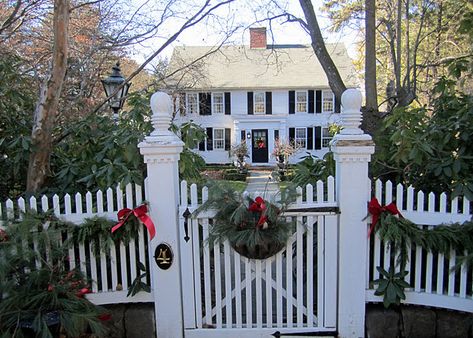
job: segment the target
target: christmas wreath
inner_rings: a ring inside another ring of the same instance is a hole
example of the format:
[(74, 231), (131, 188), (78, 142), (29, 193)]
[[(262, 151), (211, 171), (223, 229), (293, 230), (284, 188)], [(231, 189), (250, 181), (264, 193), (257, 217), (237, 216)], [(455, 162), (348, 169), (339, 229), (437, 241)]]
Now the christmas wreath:
[(286, 206), (290, 193), (283, 194), (282, 202), (277, 205), (266, 200), (259, 196), (254, 199), (248, 196), (242, 196), (230, 186), (220, 183), (213, 183), (209, 189), (209, 198), (196, 212), (197, 214), (205, 210), (216, 210), (209, 232), (208, 242), (212, 245), (217, 242), (222, 243), (228, 240), (233, 249), (243, 256), (254, 259), (265, 259), (274, 255), (285, 247), (289, 237), (293, 232), (294, 226), (293, 222), (287, 222), (282, 213)]

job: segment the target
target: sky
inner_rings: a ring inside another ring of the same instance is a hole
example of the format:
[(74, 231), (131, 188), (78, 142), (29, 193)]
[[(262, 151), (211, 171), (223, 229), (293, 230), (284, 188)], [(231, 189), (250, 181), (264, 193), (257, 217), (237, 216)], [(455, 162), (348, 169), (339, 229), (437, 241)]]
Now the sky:
[[(217, 33), (224, 28), (239, 26), (242, 27), (230, 37), (228, 44), (249, 44), (249, 31), (245, 29), (249, 26), (270, 28), (268, 22), (255, 23), (256, 18), (255, 9), (259, 12), (258, 18), (271, 10), (259, 5), (268, 0), (252, 0), (250, 5), (244, 0), (237, 0), (236, 2), (219, 10), (217, 14), (221, 17), (231, 18), (227, 21), (217, 19), (204, 22), (187, 30), (169, 47), (161, 53), (160, 58), (171, 58), (173, 46), (184, 45), (205, 45), (212, 46), (218, 44), (222, 36)], [(310, 38), (297, 22), (283, 23), (274, 22), (271, 27), (274, 38), (272, 42), (268, 32), (268, 43), (283, 44), (310, 44)], [(313, 5), (316, 9), (318, 21), (324, 36), (329, 43), (338, 42), (344, 43), (351, 58), (356, 58), (356, 42), (361, 38), (354, 33), (346, 31), (339, 33), (329, 33), (330, 20), (317, 9), (322, 5), (322, 0), (313, 0)], [(162, 44), (165, 38), (177, 30), (182, 21), (176, 20), (169, 20), (163, 28), (161, 34), (164, 38), (154, 38), (139, 46), (133, 53), (133, 57), (136, 61), (141, 62)], [(304, 17), (303, 13), (298, 0), (281, 0), (281, 3), (285, 2), (286, 10), (297, 17)], [(137, 3), (143, 0), (133, 0)]]

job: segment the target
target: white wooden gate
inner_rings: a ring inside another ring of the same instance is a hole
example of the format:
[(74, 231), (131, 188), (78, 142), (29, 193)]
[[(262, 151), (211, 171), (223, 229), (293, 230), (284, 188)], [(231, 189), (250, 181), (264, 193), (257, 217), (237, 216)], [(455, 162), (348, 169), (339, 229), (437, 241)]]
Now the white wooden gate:
[[(296, 219), (297, 229), (288, 242), (286, 248), (274, 256), (264, 260), (249, 259), (240, 255), (232, 249), (228, 242), (210, 247), (206, 240), (212, 221), (211, 214), (201, 215), (197, 218), (190, 217), (187, 223), (188, 232), (186, 237), (184, 216), (180, 219), (182, 276), (185, 337), (270, 337), (292, 333), (335, 332), (337, 316), (337, 239), (338, 217), (328, 205), (327, 201), (316, 206), (310, 200), (312, 208), (307, 208), (307, 202), (295, 206), (305, 210), (287, 212), (286, 216)], [(180, 216), (188, 207), (191, 212), (197, 207), (197, 189), (195, 185), (191, 186), (191, 204), (187, 205), (187, 183), (182, 181)], [(202, 193), (205, 199), (206, 190)]]

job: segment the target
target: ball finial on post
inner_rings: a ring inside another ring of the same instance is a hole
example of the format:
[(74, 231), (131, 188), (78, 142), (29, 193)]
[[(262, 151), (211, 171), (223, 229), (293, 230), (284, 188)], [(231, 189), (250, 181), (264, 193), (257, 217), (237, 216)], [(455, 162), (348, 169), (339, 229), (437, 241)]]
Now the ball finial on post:
[(344, 91), (341, 98), (342, 110), (341, 115), (343, 128), (340, 134), (347, 135), (359, 135), (364, 133), (359, 127), (361, 123), (362, 118), (360, 108), (361, 110), (362, 96), (359, 90), (351, 88)]
[(169, 128), (171, 123), (172, 115), (172, 102), (171, 97), (167, 94), (163, 92), (156, 92), (151, 96), (150, 103), (151, 109), (153, 113), (151, 119), (154, 130), (151, 134), (151, 136), (166, 135), (170, 134)]

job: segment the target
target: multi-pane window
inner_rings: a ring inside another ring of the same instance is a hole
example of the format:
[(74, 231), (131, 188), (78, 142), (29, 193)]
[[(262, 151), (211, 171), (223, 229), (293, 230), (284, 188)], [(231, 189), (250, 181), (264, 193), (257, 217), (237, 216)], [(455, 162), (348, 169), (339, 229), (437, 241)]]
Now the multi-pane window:
[(188, 114), (198, 114), (199, 105), (198, 98), (198, 93), (187, 93), (186, 98), (186, 110)]
[(255, 92), (254, 95), (254, 113), (257, 114), (265, 114), (265, 92)]
[(296, 94), (296, 112), (307, 112), (307, 92), (305, 91), (297, 91)]
[(216, 150), (224, 150), (225, 148), (225, 129), (215, 128), (213, 130), (213, 149)]
[(222, 93), (212, 93), (212, 112), (215, 114), (223, 114), (224, 112), (224, 94)]
[(295, 140), (296, 146), (300, 147), (301, 148), (306, 148), (306, 137), (307, 129), (305, 128), (296, 128), (295, 131)]
[(322, 128), (322, 147), (329, 147), (329, 144), (332, 139), (332, 134), (331, 136), (328, 128)]
[(322, 111), (325, 112), (333, 112), (334, 110), (334, 96), (332, 92), (330, 91), (323, 91), (322, 94)]

